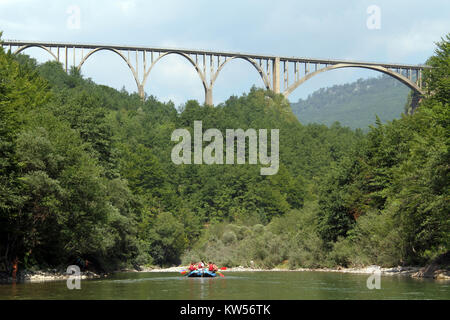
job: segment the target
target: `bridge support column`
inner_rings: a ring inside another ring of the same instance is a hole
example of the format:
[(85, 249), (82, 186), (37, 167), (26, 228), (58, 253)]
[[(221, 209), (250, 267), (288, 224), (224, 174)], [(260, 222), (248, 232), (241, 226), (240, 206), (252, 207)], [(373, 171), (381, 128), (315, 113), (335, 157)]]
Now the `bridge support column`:
[(138, 85), (138, 93), (142, 101), (146, 100), (145, 99), (145, 93), (143, 85)]
[(413, 114), (416, 110), (419, 105), (422, 99), (422, 95), (421, 95), (416, 91), (413, 90), (412, 93), (412, 97), (411, 101), (410, 108), (408, 111), (409, 114)]
[(68, 48), (69, 47), (65, 46), (65, 72), (68, 73)]
[(213, 106), (213, 96), (212, 87), (205, 89), (205, 104), (208, 105)]
[(280, 59), (281, 58), (277, 57), (273, 60), (272, 72), (273, 82), (273, 91), (276, 93), (280, 93)]

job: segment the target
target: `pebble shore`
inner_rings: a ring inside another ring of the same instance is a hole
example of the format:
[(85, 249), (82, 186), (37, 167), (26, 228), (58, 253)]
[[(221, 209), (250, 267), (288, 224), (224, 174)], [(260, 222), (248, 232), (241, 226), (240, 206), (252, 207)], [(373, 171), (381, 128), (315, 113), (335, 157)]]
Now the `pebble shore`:
[[(401, 267), (401, 266), (390, 268), (382, 268), (378, 266), (370, 266), (362, 268), (299, 268), (295, 269), (277, 268), (270, 269), (252, 268), (239, 266), (237, 267), (229, 268), (224, 272), (257, 272), (266, 271), (277, 272), (281, 271), (294, 272), (308, 271), (323, 272), (338, 272), (343, 273), (366, 274), (371, 274), (378, 271), (383, 275), (402, 275), (417, 278), (431, 278), (439, 280), (450, 280), (450, 270), (439, 269), (427, 270), (427, 267)], [(135, 272), (180, 272), (187, 269), (187, 266), (177, 266), (179, 267), (161, 268), (150, 268), (142, 267), (140, 271), (133, 270)], [(128, 271), (133, 271), (131, 270), (125, 270)]]
[[(362, 268), (299, 268), (295, 269), (277, 268), (270, 269), (252, 268), (241, 266), (229, 268), (224, 273), (235, 272), (281, 272), (305, 272), (309, 271), (320, 272), (335, 272), (361, 274), (371, 274), (378, 271), (383, 275), (399, 275), (408, 276), (416, 278), (430, 278), (438, 280), (450, 280), (450, 271), (447, 269), (431, 268), (430, 266), (424, 267), (406, 267), (382, 268), (378, 266), (370, 266)], [(35, 271), (37, 272), (26, 271), (18, 274), (17, 280), (27, 282), (39, 282), (63, 280), (67, 280), (71, 275), (66, 273), (60, 272), (56, 270), (50, 270), (46, 271)], [(166, 268), (150, 267), (140, 267), (140, 270), (130, 269), (121, 270), (116, 272), (178, 272), (188, 269), (186, 265)], [(92, 279), (106, 277), (106, 274), (102, 275), (89, 271), (81, 272), (81, 279)], [(0, 274), (0, 283), (9, 283), (13, 281), (11, 277), (5, 274)]]
[[(48, 270), (46, 271), (29, 271), (19, 272), (16, 278), (16, 281), (23, 282), (41, 282), (62, 280), (66, 280), (73, 275), (72, 274), (68, 274), (64, 272), (60, 272), (56, 270)], [(80, 279), (88, 279), (101, 278), (107, 275), (100, 275), (90, 271), (81, 272)], [(13, 278), (9, 275), (2, 273), (4, 274), (0, 274), (0, 283), (9, 283), (13, 282)]]

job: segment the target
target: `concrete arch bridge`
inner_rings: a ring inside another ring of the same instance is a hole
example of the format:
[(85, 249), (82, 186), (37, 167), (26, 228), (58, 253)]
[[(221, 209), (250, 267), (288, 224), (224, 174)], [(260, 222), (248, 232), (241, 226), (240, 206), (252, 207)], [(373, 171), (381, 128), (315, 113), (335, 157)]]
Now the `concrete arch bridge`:
[(5, 40), (1, 44), (5, 49), (9, 49), (13, 54), (18, 54), (29, 48), (37, 47), (47, 51), (52, 58), (62, 63), (67, 73), (71, 66), (80, 70), (85, 62), (97, 52), (106, 50), (121, 57), (131, 71), (137, 86), (137, 91), (143, 100), (145, 96), (144, 87), (154, 66), (165, 57), (171, 55), (177, 55), (186, 59), (195, 69), (204, 88), (206, 104), (213, 105), (213, 87), (222, 69), (231, 61), (235, 59), (241, 59), (246, 61), (254, 67), (260, 76), (265, 88), (288, 97), (292, 92), (304, 82), (318, 74), (331, 70), (342, 68), (361, 68), (374, 70), (391, 76), (411, 88), (417, 96), (423, 96), (422, 72), (429, 66), (340, 60), (329, 60), (308, 58), (270, 56), (266, 55), (229, 52), (166, 48), (89, 44), (20, 41)]

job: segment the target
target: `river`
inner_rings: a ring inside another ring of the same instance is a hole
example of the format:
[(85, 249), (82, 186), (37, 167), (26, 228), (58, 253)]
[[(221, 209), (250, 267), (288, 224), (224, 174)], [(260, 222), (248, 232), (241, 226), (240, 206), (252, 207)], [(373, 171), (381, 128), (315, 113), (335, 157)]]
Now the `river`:
[(66, 281), (56, 281), (33, 283), (0, 284), (0, 299), (143, 299), (159, 300), (174, 299), (183, 299), (248, 300), (252, 299), (256, 300), (327, 299), (444, 299), (450, 299), (450, 282), (427, 279), (416, 279), (403, 276), (381, 276), (381, 288), (369, 290), (365, 284), (369, 275), (325, 272), (224, 272), (224, 277), (208, 278), (185, 278), (178, 273), (158, 272), (147, 272), (131, 273), (117, 273), (101, 279), (81, 280), (81, 289), (68, 290)]

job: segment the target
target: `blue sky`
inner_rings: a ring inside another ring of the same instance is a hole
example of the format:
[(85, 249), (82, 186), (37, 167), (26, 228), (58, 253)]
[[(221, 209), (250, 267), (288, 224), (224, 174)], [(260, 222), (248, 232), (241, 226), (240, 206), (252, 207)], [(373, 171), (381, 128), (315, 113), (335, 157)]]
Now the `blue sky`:
[[(416, 64), (423, 63), (434, 52), (434, 43), (450, 31), (450, 1), (414, 1), (410, 0), (390, 1), (250, 1), (194, 1), (94, 0), (70, 1), (0, 0), (0, 28), (3, 32), (3, 39), (100, 43), (218, 50), (290, 56), (357, 60)], [(178, 106), (188, 99), (204, 100), (204, 92), (200, 81), (192, 66), (183, 58), (176, 56), (167, 56), (154, 67), (144, 90), (164, 101), (173, 100)], [(91, 57), (83, 67), (82, 74), (97, 82), (120, 89), (124, 86), (129, 92), (136, 91), (136, 86), (130, 71), (119, 57), (109, 52), (99, 52)], [(248, 91), (253, 84), (263, 87), (262, 81), (254, 68), (246, 61), (236, 60), (224, 67), (214, 87), (214, 104), (222, 102), (232, 95), (238, 95)], [(377, 76), (377, 72), (357, 69), (342, 69), (323, 73), (303, 84), (288, 98), (294, 102), (320, 88), (353, 81), (361, 77)], [(369, 29), (366, 24), (371, 15), (366, 11), (370, 5), (376, 5), (380, 10), (380, 29)], [(68, 10), (75, 5), (80, 10), (79, 29), (70, 28), (68, 21), (74, 13)], [(42, 50), (34, 48), (24, 52), (43, 62), (51, 57)]]

